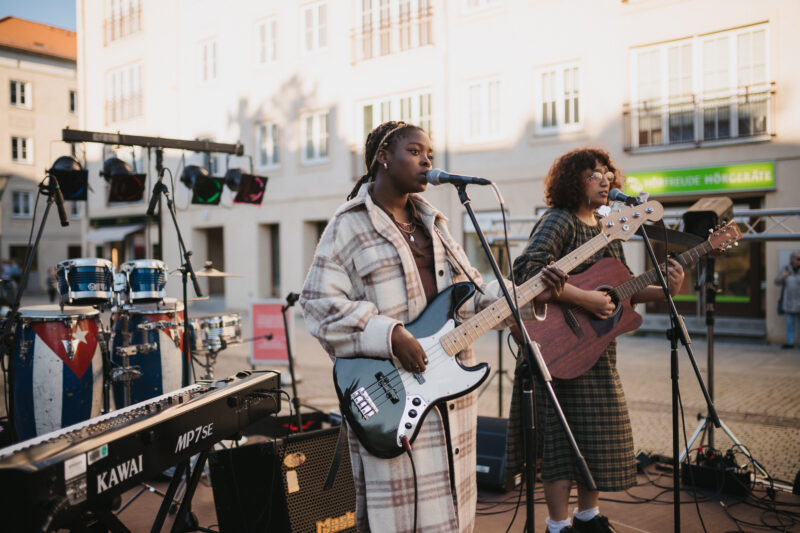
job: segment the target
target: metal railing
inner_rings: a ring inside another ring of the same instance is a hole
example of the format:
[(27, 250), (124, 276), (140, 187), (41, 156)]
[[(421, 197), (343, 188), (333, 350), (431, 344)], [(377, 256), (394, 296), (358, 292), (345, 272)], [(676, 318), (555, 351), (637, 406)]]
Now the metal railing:
[[(743, 240), (762, 241), (800, 241), (800, 208), (760, 209), (751, 209), (733, 208), (733, 217), (742, 232)], [(508, 227), (509, 242), (527, 242), (529, 231), (540, 217), (512, 217), (506, 219)], [(488, 242), (492, 245), (500, 244), (504, 240), (502, 218), (489, 218), (490, 222), (485, 230)], [(662, 218), (667, 228), (680, 230), (682, 222), (682, 216), (685, 209), (666, 209)], [(631, 239), (641, 239), (638, 235)]]
[(676, 147), (697, 146), (741, 140), (758, 140), (767, 139), (774, 135), (773, 129), (775, 108), (775, 83), (754, 86), (746, 86), (726, 91), (687, 95), (666, 100), (653, 100), (623, 104), (624, 150), (631, 151), (672, 146)]

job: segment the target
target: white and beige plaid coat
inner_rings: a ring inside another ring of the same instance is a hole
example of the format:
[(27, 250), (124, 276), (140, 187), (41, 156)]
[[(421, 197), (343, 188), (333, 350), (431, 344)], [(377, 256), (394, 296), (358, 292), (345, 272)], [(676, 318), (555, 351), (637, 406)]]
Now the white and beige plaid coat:
[[(308, 329), (321, 343), (331, 358), (365, 356), (391, 359), (399, 365), (391, 350), (390, 334), (396, 325), (413, 321), (426, 307), (426, 298), (411, 250), (394, 223), (372, 200), (364, 185), (356, 197), (339, 208), (323, 233), (301, 295), (300, 301)], [(477, 495), (476, 480), (476, 447), (477, 393), (473, 392), (447, 403), (451, 444), (448, 451), (442, 416), (437, 409), (430, 410), (413, 444), (418, 488), (418, 532), (472, 532), (474, 525)], [(360, 532), (412, 532), (414, 520), (414, 480), (409, 459), (405, 454), (392, 459), (378, 458), (365, 450), (351, 430), (348, 437), (357, 499), (357, 525)], [(456, 282), (469, 280), (450, 258), (445, 247), (454, 253), (476, 283), (482, 283), (479, 272), (471, 267), (465, 254), (449, 233), (444, 216), (418, 194), (410, 196), (433, 241), (437, 287), (440, 292)], [(459, 310), (463, 317), (468, 317), (500, 297), (499, 285), (495, 281), (483, 287), (485, 295), (478, 293)], [(475, 361), (472, 349), (459, 353), (460, 360), (468, 367)], [(448, 452), (452, 458), (455, 493), (451, 489)], [(533, 311), (529, 304), (523, 314), (531, 318)]]

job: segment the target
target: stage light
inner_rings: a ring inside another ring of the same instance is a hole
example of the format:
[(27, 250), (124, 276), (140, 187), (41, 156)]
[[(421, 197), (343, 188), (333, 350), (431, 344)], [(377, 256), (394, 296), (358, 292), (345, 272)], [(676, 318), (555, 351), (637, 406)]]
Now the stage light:
[(188, 189), (194, 189), (195, 184), (200, 180), (209, 177), (208, 171), (203, 167), (196, 165), (186, 165), (181, 175), (180, 180)]
[(54, 163), (48, 172), (57, 179), (60, 189), (65, 200), (80, 201), (86, 201), (87, 197), (88, 179), (88, 172), (82, 168), (79, 162), (73, 156), (60, 156)]
[(110, 157), (103, 162), (103, 169), (99, 174), (110, 184), (114, 174), (121, 174), (128, 175), (133, 173), (129, 164), (116, 157)]
[(231, 191), (238, 191), (241, 183), (243, 174), (240, 168), (231, 168), (227, 170), (225, 177), (225, 183)]
[(196, 179), (192, 188), (193, 193), (191, 203), (203, 205), (219, 205), (223, 187), (223, 178), (205, 176)]
[(112, 157), (105, 160), (103, 165), (103, 169), (100, 173), (106, 181), (110, 183), (108, 203), (120, 203), (137, 202), (142, 201), (144, 193), (145, 183), (145, 174), (134, 173), (129, 164), (116, 157)]
[(237, 193), (234, 199), (234, 203), (242, 203), (260, 205), (263, 200), (268, 178), (263, 176), (258, 176), (250, 174), (242, 174)]
[(237, 193), (234, 198), (233, 203), (239, 203), (259, 205), (262, 203), (268, 178), (245, 173), (239, 168), (231, 168), (226, 172), (225, 179), (225, 184), (233, 191)]

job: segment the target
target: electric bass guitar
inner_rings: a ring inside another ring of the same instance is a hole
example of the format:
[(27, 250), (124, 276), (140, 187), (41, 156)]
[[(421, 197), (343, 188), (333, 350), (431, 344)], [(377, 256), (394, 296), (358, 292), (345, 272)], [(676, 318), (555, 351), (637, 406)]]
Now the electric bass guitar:
[[(633, 279), (624, 265), (616, 259), (607, 257), (599, 260), (591, 267), (580, 274), (570, 276), (569, 283), (585, 290), (598, 290), (607, 292), (616, 306), (614, 313), (605, 320), (579, 307), (562, 304), (560, 309), (551, 303), (546, 321), (524, 321), (525, 326), (531, 338), (544, 345), (542, 355), (552, 376), (561, 379), (572, 379), (581, 375), (594, 366), (610, 342), (618, 336), (638, 328), (642, 322), (642, 317), (633, 310), (630, 300), (633, 295), (645, 287), (657, 283), (657, 271), (653, 269)], [(713, 250), (724, 250), (740, 240), (742, 235), (735, 222), (731, 221), (723, 227), (711, 233), (707, 241), (682, 253), (677, 259), (684, 267), (692, 264), (701, 257)]]
[[(477, 387), (488, 377), (489, 367), (484, 363), (465, 368), (455, 356), (470, 346), (485, 333), (512, 315), (505, 298), (500, 298), (462, 324), (456, 321), (457, 311), (476, 290), (471, 283), (461, 282), (455, 284), (439, 294), (414, 321), (404, 326), (420, 342), (429, 360), (423, 373), (413, 373), (394, 366), (390, 360), (366, 357), (337, 358), (334, 364), (334, 382), (342, 413), (364, 447), (372, 454), (384, 458), (396, 457), (415, 439), (425, 415), (438, 403), (465, 395)], [(628, 240), (645, 221), (657, 221), (663, 216), (663, 207), (656, 200), (626, 208), (600, 220), (602, 232), (555, 263), (566, 274), (614, 240)], [(516, 288), (518, 305), (523, 306), (546, 289), (540, 273)]]

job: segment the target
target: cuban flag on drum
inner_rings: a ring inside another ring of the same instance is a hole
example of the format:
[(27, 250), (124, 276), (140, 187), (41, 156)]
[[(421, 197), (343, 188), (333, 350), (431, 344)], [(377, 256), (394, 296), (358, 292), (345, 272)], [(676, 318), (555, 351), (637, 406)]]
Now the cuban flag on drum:
[(63, 428), (101, 414), (103, 376), (101, 348), (98, 339), (98, 319), (94, 317), (51, 317), (26, 320), (23, 313), (23, 320), (17, 332), (17, 346), (14, 357), (14, 423), (18, 436), (22, 440)]

